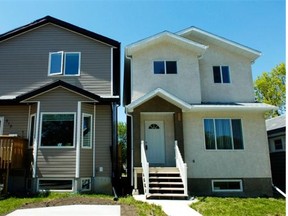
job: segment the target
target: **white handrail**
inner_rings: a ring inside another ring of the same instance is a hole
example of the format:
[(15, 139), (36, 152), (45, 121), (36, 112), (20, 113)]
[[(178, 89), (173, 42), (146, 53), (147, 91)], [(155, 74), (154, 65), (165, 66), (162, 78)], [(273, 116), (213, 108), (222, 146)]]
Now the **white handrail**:
[(185, 163), (184, 162), (182, 158), (181, 154), (178, 147), (178, 143), (176, 139), (175, 141), (175, 155), (176, 163), (176, 167), (179, 169), (181, 178), (183, 183), (184, 189), (184, 195), (187, 196), (188, 196), (187, 178), (187, 164)]
[(143, 173), (144, 178), (143, 180), (143, 184), (145, 184), (144, 190), (144, 194), (147, 196), (149, 193), (149, 163), (148, 163), (145, 151), (145, 145), (143, 139), (141, 142), (141, 161)]

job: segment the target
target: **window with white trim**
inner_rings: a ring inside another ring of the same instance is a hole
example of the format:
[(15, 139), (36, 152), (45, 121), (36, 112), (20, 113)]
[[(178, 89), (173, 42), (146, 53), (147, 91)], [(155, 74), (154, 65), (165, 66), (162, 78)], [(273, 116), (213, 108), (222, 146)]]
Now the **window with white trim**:
[(285, 140), (285, 136), (279, 136), (277, 137), (269, 138), (270, 150), (270, 152), (278, 152), (285, 151), (285, 144), (286, 146)]
[(92, 116), (91, 114), (87, 114), (83, 113), (82, 116), (82, 148), (91, 148), (92, 146), (92, 131), (93, 133), (92, 126)]
[(91, 191), (91, 178), (81, 178), (81, 191)]
[(229, 67), (227, 66), (213, 66), (213, 71), (214, 83), (230, 83), (230, 76)]
[(243, 192), (243, 189), (242, 180), (238, 179), (239, 180), (230, 179), (227, 179), (223, 180), (212, 180), (212, 191), (215, 192)]
[(41, 120), (41, 147), (73, 147), (74, 145), (75, 127), (75, 114), (73, 113), (42, 113)]
[(39, 191), (73, 191), (73, 180), (68, 179), (39, 179), (38, 186)]
[(0, 116), (0, 135), (3, 135), (4, 127), (4, 117)]
[(51, 76), (57, 75), (72, 76), (76, 76), (80, 75), (80, 71), (81, 53), (79, 52), (66, 52), (61, 51), (57, 52), (50, 52), (49, 55), (49, 64), (48, 75)]
[(215, 149), (222, 150), (227, 150), (231, 149), (238, 150), (244, 149), (243, 141), (242, 126), (241, 119), (204, 119), (205, 146), (207, 150), (217, 150)]
[(154, 61), (153, 64), (154, 74), (177, 74), (177, 62), (175, 61)]

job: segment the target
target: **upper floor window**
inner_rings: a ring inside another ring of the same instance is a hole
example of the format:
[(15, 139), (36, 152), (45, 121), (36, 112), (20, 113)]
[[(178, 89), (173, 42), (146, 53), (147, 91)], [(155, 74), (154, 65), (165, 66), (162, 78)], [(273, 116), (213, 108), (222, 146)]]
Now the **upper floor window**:
[(230, 76), (229, 67), (227, 66), (213, 66), (213, 73), (214, 79), (214, 83), (230, 83)]
[(154, 74), (177, 74), (177, 62), (175, 61), (154, 61)]
[(232, 149), (244, 149), (243, 142), (242, 127), (240, 119), (204, 119), (204, 125), (205, 139), (206, 149), (210, 150), (213, 149), (227, 150)]
[(49, 68), (48, 75), (60, 75), (71, 76), (80, 75), (80, 59), (81, 55), (80, 52), (65, 52), (62, 51), (58, 52), (53, 52), (49, 53)]

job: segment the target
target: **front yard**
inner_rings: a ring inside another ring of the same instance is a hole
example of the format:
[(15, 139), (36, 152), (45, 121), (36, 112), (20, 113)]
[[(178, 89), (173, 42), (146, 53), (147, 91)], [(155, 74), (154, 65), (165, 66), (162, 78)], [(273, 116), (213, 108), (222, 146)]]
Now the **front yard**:
[(117, 201), (113, 201), (113, 197), (105, 195), (86, 195), (82, 194), (62, 193), (51, 193), (47, 194), (39, 194), (38, 196), (21, 198), (12, 197), (0, 200), (0, 216), (3, 216), (17, 209), (24, 208), (32, 208), (56, 206), (67, 205), (83, 204), (92, 205), (121, 205), (121, 215), (130, 216), (166, 216), (166, 214), (162, 211), (161, 207), (154, 205), (150, 205), (146, 203), (134, 200), (134, 198), (130, 196), (121, 198)]
[(192, 204), (191, 207), (196, 210), (204, 216), (232, 216), (230, 215), (237, 216), (253, 216), (282, 216), (286, 215), (285, 206), (285, 199), (265, 198), (230, 198), (208, 197), (199, 197), (197, 202)]

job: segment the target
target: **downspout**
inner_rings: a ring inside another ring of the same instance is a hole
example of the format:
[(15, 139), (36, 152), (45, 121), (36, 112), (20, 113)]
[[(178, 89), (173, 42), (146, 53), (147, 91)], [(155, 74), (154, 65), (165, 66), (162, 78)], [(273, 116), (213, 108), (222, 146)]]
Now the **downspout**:
[(114, 101), (112, 104), (112, 145), (111, 150), (112, 168), (112, 174), (111, 172), (112, 180), (112, 191), (114, 195), (114, 196), (113, 200), (117, 202), (118, 198), (116, 191), (119, 187), (119, 181), (118, 176), (119, 178), (118, 161), (118, 152), (117, 127), (117, 107), (120, 105), (117, 105)]
[[(40, 140), (39, 136), (40, 124), (40, 101), (38, 101), (37, 104), (36, 122), (36, 130), (35, 139), (33, 139), (33, 171), (32, 176), (34, 180), (36, 180), (37, 174), (37, 162), (38, 148)], [(38, 190), (38, 183), (36, 182), (34, 182), (34, 190), (35, 188), (37, 192)]]

